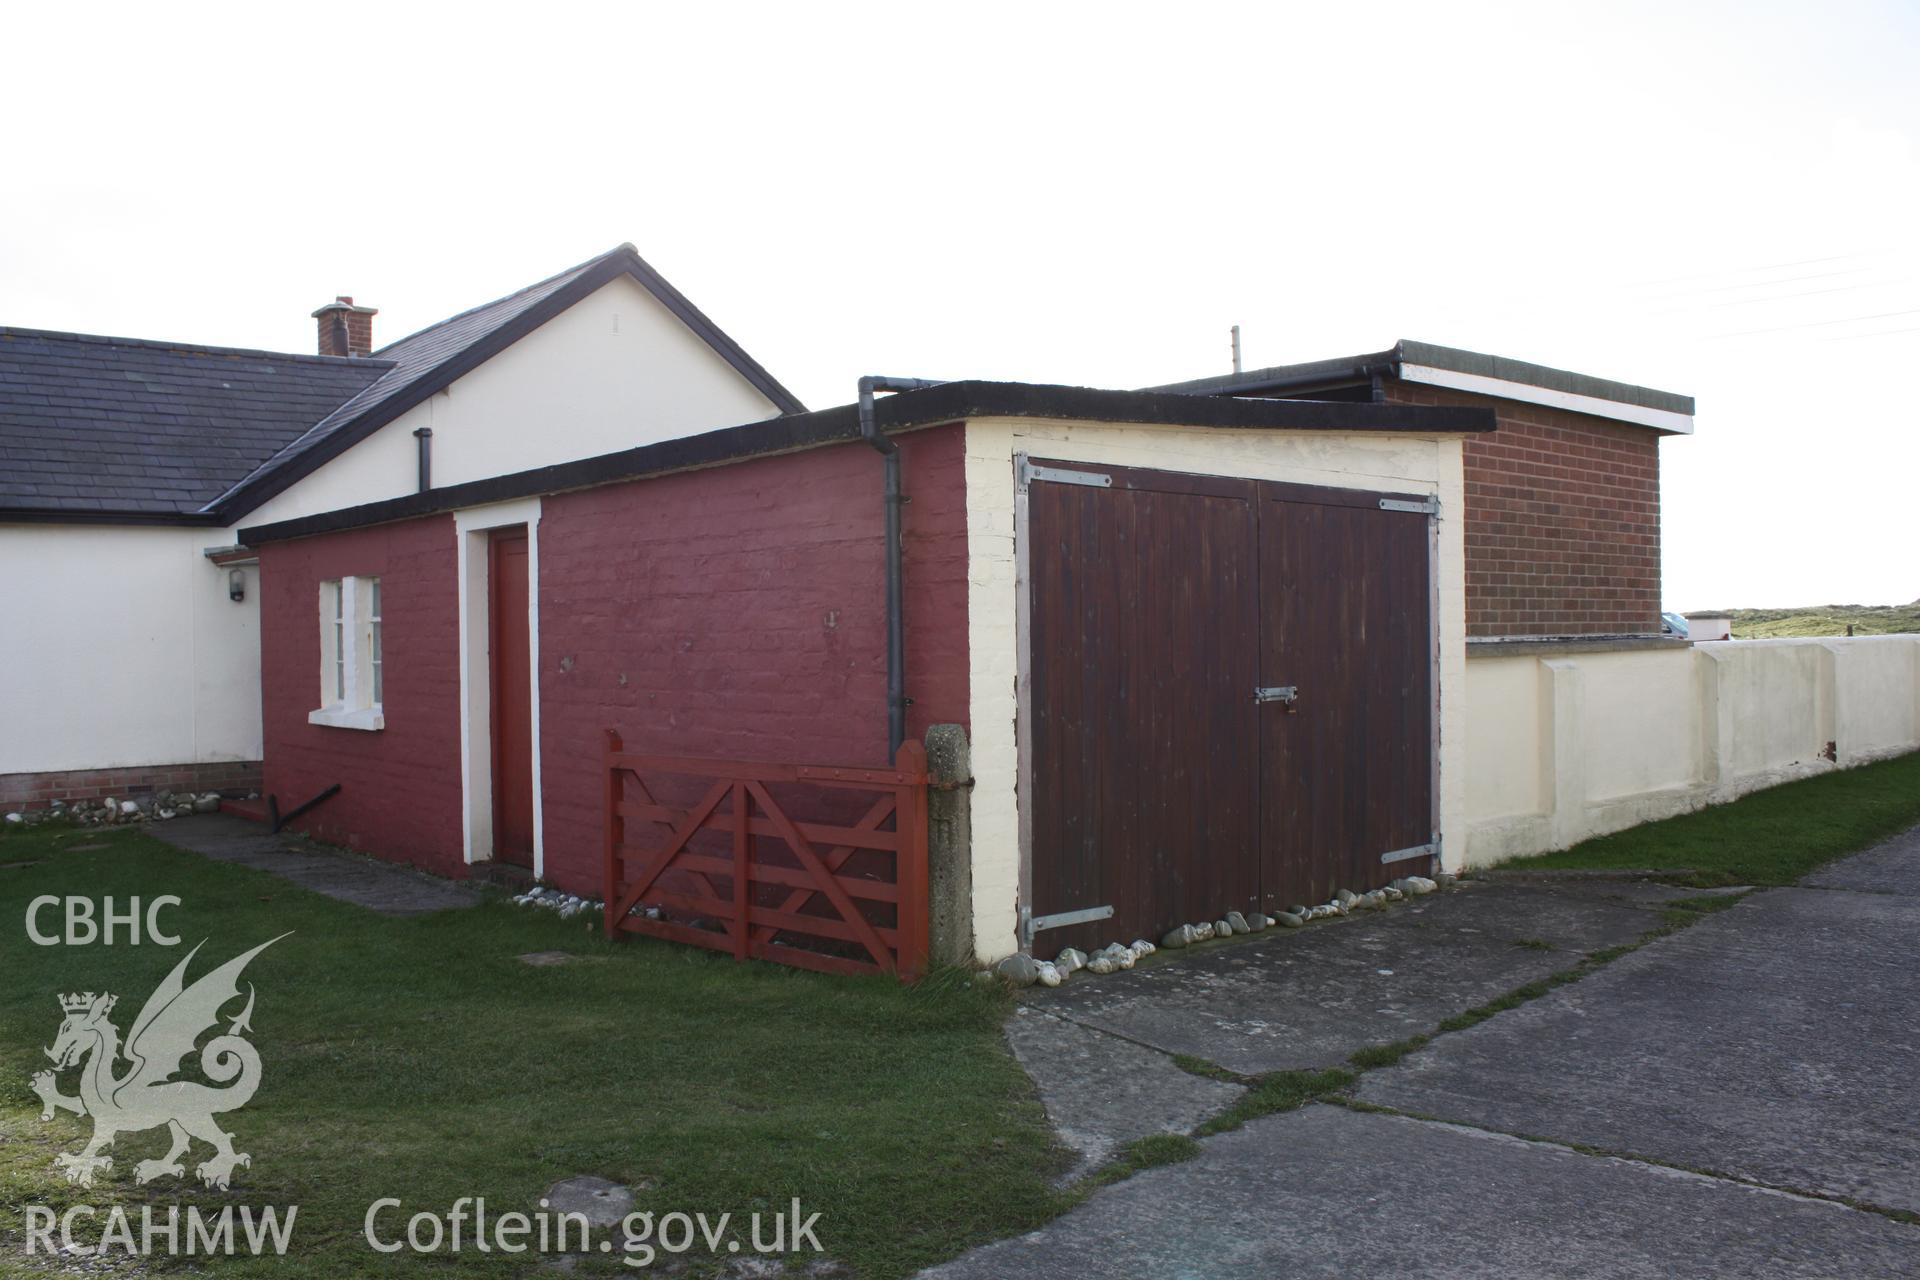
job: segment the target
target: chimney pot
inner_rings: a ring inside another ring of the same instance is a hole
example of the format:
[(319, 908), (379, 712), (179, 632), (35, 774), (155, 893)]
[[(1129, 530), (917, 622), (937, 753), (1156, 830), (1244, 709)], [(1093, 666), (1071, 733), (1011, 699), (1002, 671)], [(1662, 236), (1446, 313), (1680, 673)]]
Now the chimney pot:
[(350, 295), (337, 295), (335, 301), (316, 310), (312, 315), (317, 321), (318, 351), (320, 355), (365, 357), (373, 350), (372, 331), (372, 317), (378, 313), (376, 308), (356, 305)]

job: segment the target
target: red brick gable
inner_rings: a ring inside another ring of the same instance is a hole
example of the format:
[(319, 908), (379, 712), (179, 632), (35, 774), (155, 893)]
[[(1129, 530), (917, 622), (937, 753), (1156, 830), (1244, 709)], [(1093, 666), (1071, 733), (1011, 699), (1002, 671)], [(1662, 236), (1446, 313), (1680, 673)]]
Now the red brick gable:
[(1388, 380), (1387, 397), (1392, 403), (1493, 407), (1500, 429), (1464, 440), (1468, 637), (1657, 634), (1660, 630), (1660, 517), (1658, 433), (1650, 429), (1542, 406)]

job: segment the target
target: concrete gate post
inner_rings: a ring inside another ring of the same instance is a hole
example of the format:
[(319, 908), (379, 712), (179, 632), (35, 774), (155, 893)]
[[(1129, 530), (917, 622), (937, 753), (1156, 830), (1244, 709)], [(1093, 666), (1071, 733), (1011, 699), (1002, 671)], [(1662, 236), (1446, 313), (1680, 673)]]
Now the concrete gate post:
[(971, 828), (970, 814), (972, 777), (970, 747), (963, 728), (951, 723), (930, 726), (925, 741), (932, 784), (928, 800), (928, 866), (930, 905), (930, 960), (935, 964), (972, 965), (975, 958), (972, 911)]

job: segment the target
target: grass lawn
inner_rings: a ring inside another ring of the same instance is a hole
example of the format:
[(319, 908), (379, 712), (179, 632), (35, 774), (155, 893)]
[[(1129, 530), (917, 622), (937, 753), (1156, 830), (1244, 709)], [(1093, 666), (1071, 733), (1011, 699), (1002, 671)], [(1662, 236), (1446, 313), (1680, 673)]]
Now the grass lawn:
[(1731, 611), (1731, 633), (1738, 639), (1845, 636), (1850, 625), (1861, 636), (1920, 632), (1920, 600), (1911, 604), (1891, 606), (1835, 605), (1789, 609), (1744, 609)]
[[(803, 1205), (826, 1253), (854, 1276), (899, 1277), (977, 1243), (1038, 1226), (1071, 1203), (1048, 1179), (1065, 1165), (1026, 1079), (1000, 1040), (1005, 995), (944, 974), (909, 990), (885, 979), (847, 980), (731, 960), (648, 940), (606, 945), (593, 925), (495, 901), (473, 909), (395, 920), (315, 895), (261, 872), (210, 862), (137, 833), (41, 827), (0, 837), (0, 1254), (0, 1274), (22, 1265), (24, 1206), (224, 1204), (300, 1206), (288, 1257), (192, 1263), (223, 1275), (528, 1274), (529, 1256), (458, 1255), (375, 1254), (362, 1239), (361, 1222), (374, 1199), (396, 1196), (405, 1206), (381, 1219), (391, 1237), (420, 1209), (444, 1215), (460, 1197), (485, 1196), (491, 1213), (530, 1209), (554, 1180), (590, 1173), (641, 1189), (639, 1210), (730, 1213), (743, 1239), (746, 1215)], [(219, 1120), (253, 1159), (224, 1194), (171, 1178), (136, 1187), (133, 1164), (165, 1152), (164, 1129), (121, 1136), (113, 1168), (89, 1189), (69, 1185), (51, 1163), (90, 1137), (91, 1121), (62, 1112), (46, 1123), (28, 1084), (62, 1020), (57, 992), (112, 991), (121, 997), (112, 1019), (125, 1035), (148, 995), (194, 943), (207, 939), (188, 979), (290, 929), (246, 969), (257, 991), (251, 1039), (264, 1063), (254, 1100)], [(38, 946), (26, 938), (24, 906), (39, 894), (151, 898), (164, 892), (184, 900), (162, 919), (184, 945)], [(531, 968), (514, 957), (542, 949), (576, 953), (575, 963)], [(615, 1253), (585, 1258), (581, 1271), (628, 1274)], [(694, 1275), (715, 1268), (696, 1246)]]
[(1507, 869), (1581, 869), (1648, 868), (1692, 871), (1701, 886), (1741, 884), (1789, 885), (1829, 859), (1864, 848), (1920, 822), (1920, 753), (1766, 789), (1726, 804), (1586, 841), (1564, 851), (1508, 861)]

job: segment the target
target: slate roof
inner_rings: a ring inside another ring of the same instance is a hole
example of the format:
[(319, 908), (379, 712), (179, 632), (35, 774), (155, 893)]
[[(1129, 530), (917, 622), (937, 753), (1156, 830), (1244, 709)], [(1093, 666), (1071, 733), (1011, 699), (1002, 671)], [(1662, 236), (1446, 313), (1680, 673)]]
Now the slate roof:
[(385, 361), (282, 354), (0, 327), (0, 508), (117, 512), (162, 516), (196, 512), (333, 409), (380, 379), (393, 366)]
[(616, 277), (628, 274), (646, 288), (784, 413), (804, 412), (804, 406), (625, 244), (547, 279), (420, 331), (362, 358), (304, 356), (0, 328), (0, 519), (142, 520), (227, 525)]

